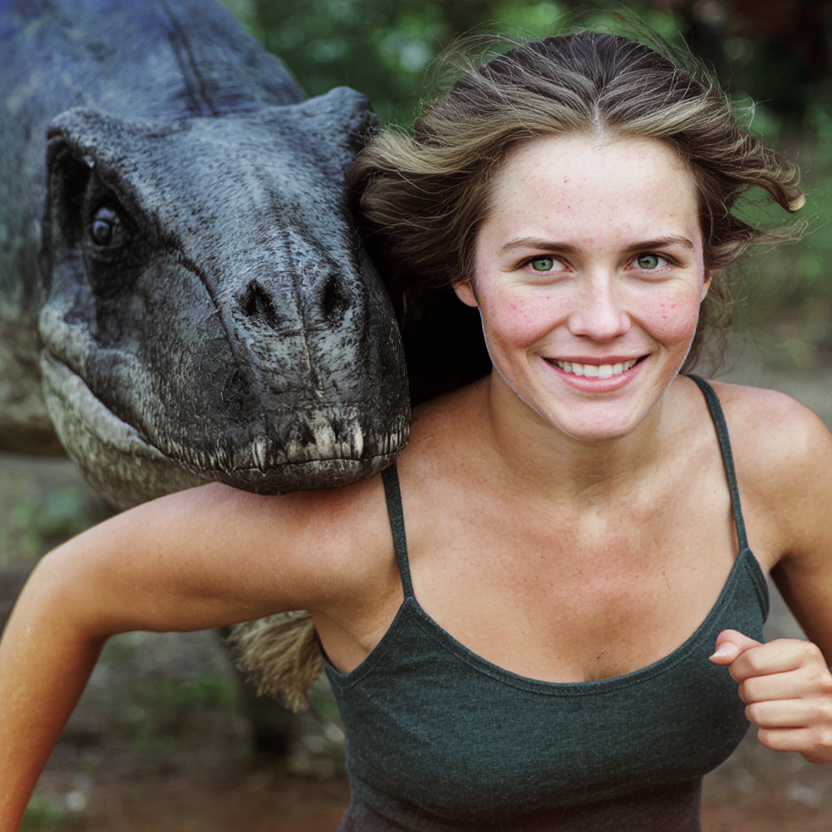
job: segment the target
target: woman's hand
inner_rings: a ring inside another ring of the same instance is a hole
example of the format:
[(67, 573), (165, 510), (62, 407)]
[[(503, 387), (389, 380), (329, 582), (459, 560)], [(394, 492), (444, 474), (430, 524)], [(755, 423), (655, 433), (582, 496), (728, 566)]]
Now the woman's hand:
[(762, 644), (733, 630), (725, 630), (717, 637), (717, 648), (711, 659), (714, 663), (727, 666), (733, 679), (739, 684), (739, 695), (746, 704), (745, 716), (759, 728), (758, 737), (762, 743), (774, 751), (799, 751), (810, 763), (832, 763), (832, 674), (819, 648), (810, 642), (797, 639), (780, 639)]

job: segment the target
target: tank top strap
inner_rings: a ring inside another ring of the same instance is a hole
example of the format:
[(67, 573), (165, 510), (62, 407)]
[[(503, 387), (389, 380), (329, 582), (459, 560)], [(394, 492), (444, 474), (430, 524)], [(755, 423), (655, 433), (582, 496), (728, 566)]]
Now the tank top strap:
[(687, 375), (698, 385), (706, 400), (716, 430), (728, 482), (740, 552), (748, 547), (747, 536), (741, 509), (740, 499), (728, 430), (721, 405), (714, 389), (706, 380), (699, 376), (692, 374)]
[(409, 567), (401, 495), (396, 463), (382, 471), (382, 478), (384, 487), (389, 519), (405, 598), (414, 596)]

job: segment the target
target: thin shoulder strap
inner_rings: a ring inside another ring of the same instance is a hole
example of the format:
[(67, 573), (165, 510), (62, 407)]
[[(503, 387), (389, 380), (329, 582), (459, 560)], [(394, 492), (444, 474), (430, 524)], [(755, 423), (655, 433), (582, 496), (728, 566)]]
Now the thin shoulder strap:
[(409, 567), (401, 495), (396, 463), (381, 472), (385, 492), (387, 507), (402, 584), (405, 597), (414, 597)]
[(742, 514), (738, 487), (728, 431), (721, 405), (713, 388), (705, 379), (693, 374), (689, 374), (690, 378), (698, 385), (706, 400), (718, 437), (724, 466), (727, 476), (733, 511), (740, 550), (747, 549), (748, 545), (745, 526)]

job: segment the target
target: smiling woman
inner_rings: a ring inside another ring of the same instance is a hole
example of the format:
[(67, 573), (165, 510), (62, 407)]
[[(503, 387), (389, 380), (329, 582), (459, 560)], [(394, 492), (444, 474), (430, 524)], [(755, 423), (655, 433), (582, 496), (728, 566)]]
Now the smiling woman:
[[(456, 292), (465, 303), (480, 308), (488, 351), (499, 372), (492, 385), (508, 384), (516, 395), (506, 401), (521, 403), (571, 437), (585, 439), (613, 438), (630, 434), (665, 391), (688, 354), (711, 277), (704, 264), (695, 182), (672, 148), (654, 139), (597, 139), (571, 135), (535, 139), (514, 149), (495, 175), (490, 203), (494, 206), (480, 226), (470, 280), (456, 283)], [(643, 430), (656, 430), (651, 422)]]
[[(352, 172), (367, 235), (411, 316), (410, 288), (441, 283), (479, 313), (493, 368), (488, 376), (416, 409), (409, 446), (383, 475), (349, 487), (263, 498), (209, 485), (131, 510), (70, 541), (45, 559), (22, 596), (0, 649), (0, 832), (15, 830), (33, 784), (107, 637), (120, 631), (210, 628), (294, 609), (309, 609), (345, 726), (352, 801), (340, 832), (602, 832), (697, 832), (701, 778), (729, 755), (753, 722), (768, 747), (832, 764), (832, 526), (832, 436), (814, 415), (783, 395), (681, 375), (701, 343), (708, 305), (724, 288), (724, 271), (761, 233), (730, 212), (748, 187), (762, 187), (788, 211), (801, 205), (797, 170), (738, 128), (725, 99), (703, 72), (624, 37), (582, 32), (523, 45), (470, 70), (416, 122), (412, 136), (382, 132), (360, 155)], [(812, 642), (787, 639), (760, 644), (767, 607), (766, 572), (771, 572)]]

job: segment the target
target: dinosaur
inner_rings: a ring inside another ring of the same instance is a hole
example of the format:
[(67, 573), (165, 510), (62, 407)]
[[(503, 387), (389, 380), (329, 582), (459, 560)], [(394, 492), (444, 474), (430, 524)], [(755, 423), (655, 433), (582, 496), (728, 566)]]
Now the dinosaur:
[(357, 239), (346, 192), (345, 171), (375, 125), (366, 98), (344, 87), (308, 100), (283, 64), (243, 30), (228, 12), (208, 0), (0, 0), (0, 449), (43, 454), (68, 453), (97, 492), (118, 509), (211, 480), (263, 494), (348, 484), (372, 475), (391, 462), (407, 440), (410, 402), (401, 339), (382, 283)]

